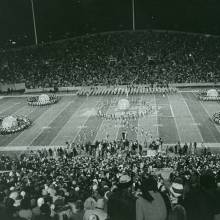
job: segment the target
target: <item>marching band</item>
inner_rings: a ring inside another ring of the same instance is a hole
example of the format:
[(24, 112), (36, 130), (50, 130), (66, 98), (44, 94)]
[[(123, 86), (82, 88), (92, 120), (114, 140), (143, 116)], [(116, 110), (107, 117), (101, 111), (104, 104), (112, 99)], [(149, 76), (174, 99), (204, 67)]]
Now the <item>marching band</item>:
[(114, 86), (108, 87), (85, 87), (80, 89), (77, 93), (78, 96), (86, 96), (113, 95), (131, 95), (150, 94), (162, 94), (162, 95), (175, 93), (178, 91), (177, 88), (173, 87), (152, 87), (139, 85), (137, 86), (131, 85), (133, 86), (119, 87)]

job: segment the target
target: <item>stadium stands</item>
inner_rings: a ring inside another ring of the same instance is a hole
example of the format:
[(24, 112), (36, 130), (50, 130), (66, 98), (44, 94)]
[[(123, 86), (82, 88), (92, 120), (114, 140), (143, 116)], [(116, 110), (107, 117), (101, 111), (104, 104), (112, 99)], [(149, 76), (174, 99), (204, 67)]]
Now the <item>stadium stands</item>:
[(133, 83), (138, 84), (166, 84), (174, 82), (180, 83), (183, 82), (213, 82), (219, 79), (219, 58), (220, 43), (219, 38), (202, 35), (193, 35), (181, 33), (177, 33), (144, 31), (136, 32), (117, 32), (93, 35), (38, 46), (1, 52), (1, 82), (6, 83), (25, 82), (27, 88), (81, 85), (102, 85), (129, 84)]
[[(130, 214), (129, 219), (135, 219), (135, 200), (138, 213), (136, 219), (140, 220), (140, 215), (144, 215), (150, 210), (146, 209), (143, 214), (139, 205), (149, 207), (150, 201), (155, 201), (150, 205), (151, 215), (160, 215), (155, 205), (160, 203), (160, 207), (165, 207), (163, 219), (172, 218), (176, 214), (186, 213), (189, 219), (213, 219), (220, 211), (218, 206), (219, 202), (219, 189), (220, 171), (219, 173), (220, 160), (219, 155), (213, 155), (204, 151), (200, 155), (196, 150), (196, 145), (181, 149), (177, 144), (175, 156), (169, 155), (158, 155), (151, 157), (141, 156), (142, 150), (133, 145), (130, 150), (121, 143), (114, 142), (108, 143), (99, 143), (95, 146), (69, 146), (65, 149), (59, 148), (55, 150), (49, 149), (39, 150), (35, 152), (23, 153), (19, 160), (14, 160), (6, 156), (2, 155), (0, 159), (0, 169), (3, 171), (0, 173), (1, 201), (0, 212), (4, 219), (57, 219), (58, 217), (62, 219), (88, 219), (94, 214), (98, 215), (99, 219), (106, 219), (107, 214), (110, 219), (118, 219), (117, 216), (124, 216), (125, 212)], [(119, 207), (130, 207), (129, 211)], [(119, 208), (113, 204), (117, 201)], [(178, 207), (183, 210), (178, 212)], [(143, 182), (147, 183), (144, 188)], [(199, 210), (203, 207), (202, 212)], [(154, 186), (154, 194), (152, 190)]]
[[(182, 146), (178, 143), (173, 147), (162, 149), (162, 141), (159, 137), (148, 146), (148, 150), (153, 152), (152, 156), (146, 155), (138, 141), (129, 142), (124, 136), (124, 140), (116, 141), (107, 141), (77, 145), (73, 143), (65, 148), (37, 150), (25, 152), (16, 160), (1, 154), (0, 159), (0, 218), (7, 220), (13, 219), (38, 220), (108, 220), (142, 220), (146, 219), (171, 220), (187, 219), (192, 220), (211, 220), (218, 217), (220, 213), (220, 154), (213, 154), (205, 147), (198, 153), (196, 143)], [(1, 84), (25, 82), (27, 88), (82, 86), (117, 85), (130, 84), (129, 90), (131, 94), (160, 93), (175, 93), (176, 89), (169, 88), (168, 83), (216, 82), (220, 75), (220, 39), (209, 36), (150, 31), (141, 31), (137, 32), (120, 32), (92, 35), (38, 46), (0, 52)], [(103, 95), (107, 93), (126, 94), (128, 90), (108, 89), (100, 90), (91, 88), (83, 89), (77, 95)], [(134, 84), (149, 84), (153, 87), (132, 87)], [(101, 117), (107, 117), (100, 112)]]

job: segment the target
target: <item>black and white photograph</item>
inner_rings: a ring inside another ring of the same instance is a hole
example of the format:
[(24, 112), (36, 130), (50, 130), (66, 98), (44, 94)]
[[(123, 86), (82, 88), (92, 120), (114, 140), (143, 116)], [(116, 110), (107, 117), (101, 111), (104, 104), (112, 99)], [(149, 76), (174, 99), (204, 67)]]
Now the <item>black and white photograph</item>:
[(220, 220), (220, 0), (0, 0), (0, 220)]

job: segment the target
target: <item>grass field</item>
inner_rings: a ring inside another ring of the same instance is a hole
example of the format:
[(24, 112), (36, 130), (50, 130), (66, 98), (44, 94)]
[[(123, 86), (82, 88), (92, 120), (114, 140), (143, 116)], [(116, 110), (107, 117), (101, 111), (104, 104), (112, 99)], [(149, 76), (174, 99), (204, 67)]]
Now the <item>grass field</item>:
[(129, 127), (125, 128), (118, 122), (103, 119), (96, 117), (96, 111), (104, 102), (103, 111), (107, 113), (113, 113), (115, 110), (115, 105), (111, 104), (113, 99), (115, 103), (124, 96), (117, 97), (109, 96), (80, 97), (74, 96), (63, 96), (57, 104), (45, 107), (32, 107), (27, 105), (26, 98), (18, 97), (0, 99), (0, 115), (8, 115), (12, 114), (19, 115), (25, 115), (33, 121), (32, 126), (26, 130), (22, 132), (10, 135), (0, 136), (0, 147), (9, 149), (11, 148), (25, 146), (44, 146), (48, 145), (53, 146), (60, 146), (64, 145), (66, 141), (73, 142), (71, 141), (80, 142), (101, 140), (107, 137), (112, 140), (120, 139), (122, 131), (126, 131), (128, 139), (136, 140), (137, 138), (140, 142), (144, 142), (145, 136), (142, 131), (146, 131), (154, 137), (160, 136), (165, 143), (173, 144), (180, 140), (181, 143), (188, 142), (211, 143), (217, 146), (220, 141), (220, 126), (215, 125), (210, 118), (214, 112), (220, 111), (220, 106), (218, 102), (200, 102), (192, 92), (184, 92), (165, 96), (157, 95), (130, 96), (129, 99), (144, 100), (153, 106), (154, 110), (152, 114), (141, 118), (138, 120), (132, 120)]

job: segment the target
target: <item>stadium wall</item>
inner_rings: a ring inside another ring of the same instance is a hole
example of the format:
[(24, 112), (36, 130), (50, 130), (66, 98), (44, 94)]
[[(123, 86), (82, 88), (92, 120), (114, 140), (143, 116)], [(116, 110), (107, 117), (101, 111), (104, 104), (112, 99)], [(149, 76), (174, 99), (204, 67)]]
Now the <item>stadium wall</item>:
[[(0, 92), (4, 92), (2, 93), (8, 92), (8, 89), (10, 89), (14, 92), (23, 92), (27, 94), (36, 93), (49, 92), (54, 91), (54, 88), (53, 87), (43, 88), (39, 88), (29, 89), (25, 87), (25, 83), (6, 84), (0, 83)], [(220, 83), (171, 83), (170, 86), (180, 88), (197, 88), (220, 87)], [(59, 87), (59, 92), (71, 92), (75, 93), (79, 90), (83, 88), (89, 88), (95, 86), (73, 86), (71, 87)], [(99, 85), (101, 86), (96, 86), (94, 87), (104, 88), (109, 88), (109, 86)], [(119, 85), (117, 86), (123, 88), (127, 86), (128, 85)], [(141, 86), (149, 86), (151, 85), (145, 84), (139, 85)]]

